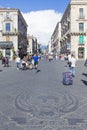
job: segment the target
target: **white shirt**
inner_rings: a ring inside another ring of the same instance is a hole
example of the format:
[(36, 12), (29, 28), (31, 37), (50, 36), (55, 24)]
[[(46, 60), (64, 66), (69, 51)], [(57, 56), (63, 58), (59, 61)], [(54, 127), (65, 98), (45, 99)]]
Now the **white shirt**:
[(68, 61), (71, 61), (71, 54), (69, 54), (68, 57)]
[(17, 64), (18, 63), (20, 63), (20, 58), (18, 56), (16, 59)]
[(71, 60), (71, 67), (75, 67), (76, 65), (76, 59), (73, 57), (72, 56), (70, 62)]

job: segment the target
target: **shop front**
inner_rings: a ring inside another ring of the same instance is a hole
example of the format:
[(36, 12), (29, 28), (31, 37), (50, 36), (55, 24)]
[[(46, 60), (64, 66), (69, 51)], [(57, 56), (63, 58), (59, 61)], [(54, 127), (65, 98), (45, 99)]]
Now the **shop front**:
[(13, 56), (12, 52), (13, 44), (12, 42), (6, 42), (2, 41), (4, 42), (0, 42), (0, 51), (1, 51), (3, 56), (5, 57), (9, 57), (7, 58), (12, 59), (12, 54)]

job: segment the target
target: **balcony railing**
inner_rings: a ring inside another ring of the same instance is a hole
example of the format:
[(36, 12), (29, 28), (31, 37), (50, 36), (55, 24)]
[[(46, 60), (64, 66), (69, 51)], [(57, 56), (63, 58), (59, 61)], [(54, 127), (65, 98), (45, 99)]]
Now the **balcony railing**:
[(18, 35), (18, 32), (12, 32), (2, 31), (2, 35)]
[(83, 16), (79, 16), (78, 19), (85, 19), (85, 18), (84, 14)]
[(70, 22), (70, 18), (68, 16), (67, 21), (68, 22)]

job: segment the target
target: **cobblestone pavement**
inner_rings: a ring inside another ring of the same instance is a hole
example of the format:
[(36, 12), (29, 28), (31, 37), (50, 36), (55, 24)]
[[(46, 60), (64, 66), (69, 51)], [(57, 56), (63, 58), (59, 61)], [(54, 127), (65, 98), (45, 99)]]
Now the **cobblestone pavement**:
[(83, 61), (78, 61), (77, 64), (76, 71), (76, 75), (73, 79), (73, 85), (68, 86), (62, 84), (62, 73), (66, 71), (68, 71), (68, 67), (66, 67), (66, 61), (57, 61), (48, 62), (47, 60), (43, 60), (39, 62), (39, 69), (37, 73), (34, 69), (32, 70), (28, 70), (24, 71), (16, 69), (15, 63), (10, 63), (10, 67), (6, 68), (5, 68), (1, 66), (0, 77), (0, 130), (87, 130), (87, 68), (83, 66), (85, 65)]

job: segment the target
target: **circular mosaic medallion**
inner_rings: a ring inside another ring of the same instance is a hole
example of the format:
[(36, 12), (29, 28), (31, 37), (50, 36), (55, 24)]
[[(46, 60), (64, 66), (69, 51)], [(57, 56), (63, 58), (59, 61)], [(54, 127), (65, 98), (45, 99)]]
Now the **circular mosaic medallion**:
[(27, 93), (23, 94), (21, 94), (16, 97), (15, 104), (17, 108), (25, 112), (27, 112), (39, 118), (52, 118), (56, 116), (58, 116), (56, 117), (60, 116), (60, 114), (74, 111), (77, 107), (78, 103), (78, 101), (75, 96), (64, 94), (60, 93), (56, 96), (43, 96), (43, 95), (35, 97), (34, 95), (34, 97)]

